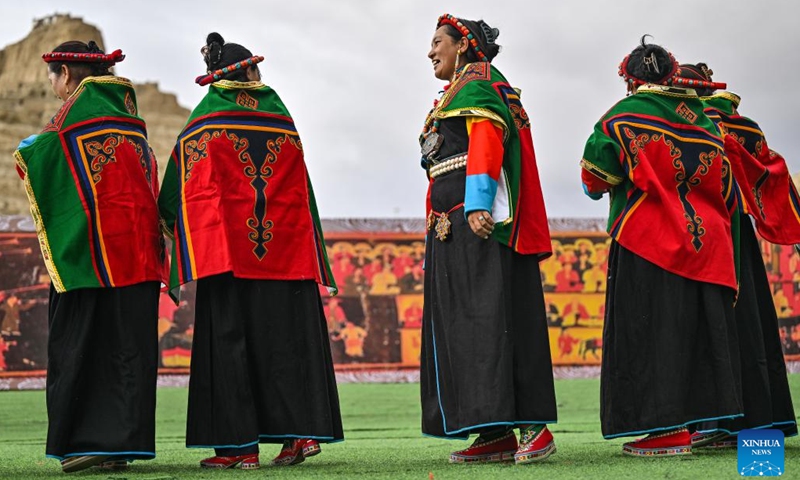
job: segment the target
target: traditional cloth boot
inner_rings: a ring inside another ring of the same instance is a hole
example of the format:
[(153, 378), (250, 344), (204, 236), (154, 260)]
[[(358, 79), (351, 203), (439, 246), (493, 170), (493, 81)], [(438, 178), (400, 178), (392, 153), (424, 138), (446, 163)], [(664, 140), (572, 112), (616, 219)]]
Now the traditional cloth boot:
[(514, 459), (514, 455), (518, 448), (517, 439), (513, 431), (509, 431), (496, 438), (488, 435), (481, 434), (469, 448), (460, 451), (454, 452), (450, 455), (450, 463), (458, 463), (486, 462), (488, 463), (510, 461)]
[(716, 441), (708, 446), (708, 448), (722, 449), (729, 448), (738, 448), (738, 435), (733, 435), (728, 435), (719, 440)]
[[(716, 431), (704, 432), (694, 432), (691, 436), (691, 440), (692, 448), (700, 448), (709, 446), (729, 436), (726, 432), (717, 430)], [(735, 438), (734, 443), (735, 445)]]
[(255, 454), (247, 454), (243, 455), (226, 457), (222, 456), (216, 456), (205, 459), (200, 462), (200, 466), (204, 468), (223, 469), (234, 468), (238, 467), (244, 470), (258, 469), (260, 466), (259, 457), (257, 453)]
[(61, 461), (62, 469), (64, 473), (71, 473), (86, 469), (99, 464), (110, 458), (106, 455), (96, 456), (90, 455), (88, 456), (80, 456), (68, 457)]
[(308, 439), (305, 443), (302, 450), (303, 456), (307, 458), (321, 453), (321, 447), (318, 441), (312, 439)]
[(628, 455), (645, 457), (664, 456), (691, 455), (692, 451), (692, 447), (691, 436), (686, 428), (683, 428), (658, 434), (651, 434), (644, 438), (623, 445), (623, 453)]
[(543, 460), (556, 452), (556, 448), (553, 437), (546, 425), (533, 425), (522, 430), (520, 436), (520, 441), (518, 449), (514, 456), (515, 464), (524, 464), (531, 463)]
[[(307, 439), (294, 439), (284, 441), (283, 446), (279, 454), (272, 461), (272, 465), (277, 466), (287, 466), (301, 463), (306, 459), (303, 453), (305, 445), (310, 441)], [(318, 443), (317, 446), (319, 448)]]

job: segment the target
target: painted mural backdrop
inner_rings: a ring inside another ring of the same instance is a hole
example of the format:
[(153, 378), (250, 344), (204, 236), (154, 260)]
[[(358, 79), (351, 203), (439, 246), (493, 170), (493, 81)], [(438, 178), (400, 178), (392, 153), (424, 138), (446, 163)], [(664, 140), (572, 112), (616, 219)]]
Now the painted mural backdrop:
[[(324, 222), (328, 252), (340, 290), (339, 296), (323, 298), (334, 361), (339, 369), (392, 366), (416, 367), (419, 363), (422, 311), (422, 288), (424, 245), (420, 222), (396, 220), (340, 220)], [(599, 365), (602, 353), (602, 334), (609, 241), (599, 220), (564, 220), (551, 222), (554, 255), (540, 264), (554, 365)], [(45, 370), (47, 361), (46, 339), (49, 281), (30, 222), (23, 218), (0, 218), (0, 375)], [(761, 244), (779, 318), (781, 339), (787, 359), (800, 360), (800, 258), (793, 248)], [(181, 304), (176, 306), (163, 294), (159, 312), (159, 343), (162, 369), (184, 369), (189, 366), (193, 329), (194, 286), (183, 288)]]

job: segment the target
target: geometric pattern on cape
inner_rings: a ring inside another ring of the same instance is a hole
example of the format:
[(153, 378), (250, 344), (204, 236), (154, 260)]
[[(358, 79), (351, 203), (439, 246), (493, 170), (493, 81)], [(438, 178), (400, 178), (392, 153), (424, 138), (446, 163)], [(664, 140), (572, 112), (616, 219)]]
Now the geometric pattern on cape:
[[(115, 208), (115, 203), (126, 200), (121, 196), (130, 195), (142, 201), (148, 197), (153, 198), (154, 192), (145, 188), (151, 185), (157, 172), (153, 168), (155, 163), (147, 142), (144, 124), (136, 120), (116, 117), (102, 117), (72, 125), (60, 133), (66, 156), (80, 197), (85, 206), (93, 264), (99, 281), (103, 287), (114, 287), (116, 283), (111, 272), (125, 273), (129, 253), (106, 248), (106, 239), (111, 241), (120, 236), (130, 236), (132, 217), (120, 214), (126, 210)], [(148, 183), (130, 180), (143, 173)], [(111, 169), (120, 169), (124, 171), (104, 174)]]
[[(699, 252), (703, 246), (703, 238), (706, 233), (703, 218), (692, 201), (692, 190), (699, 187), (715, 162), (725, 163), (720, 154), (722, 147), (721, 141), (712, 140), (707, 132), (686, 128), (679, 124), (669, 123), (653, 117), (638, 115), (620, 115), (608, 120), (606, 127), (609, 135), (617, 139), (622, 148), (624, 159), (622, 166), (631, 179), (637, 175), (637, 168), (644, 168), (656, 174), (648, 178), (674, 179), (665, 183), (674, 183), (674, 193), (680, 204), (686, 224), (686, 234), (695, 251)], [(611, 234), (615, 238), (624, 225), (627, 218), (638, 206), (644, 194), (643, 190), (635, 189), (632, 193), (620, 218), (613, 227)], [(648, 153), (656, 159), (669, 159), (667, 162), (648, 161)], [(718, 183), (716, 188), (722, 188)]]
[[(176, 221), (179, 263), (182, 281), (187, 282), (207, 274), (199, 270), (195, 250), (200, 250), (202, 270), (224, 270), (224, 265), (213, 265), (216, 260), (210, 252), (221, 247), (231, 255), (230, 261), (238, 262), (254, 275), (265, 268), (273, 272), (297, 273), (304, 278), (327, 277), (321, 270), (325, 260), (315, 251), (316, 227), (309, 212), (309, 195), (301, 143), (294, 124), (289, 117), (258, 113), (226, 113), (207, 115), (186, 129), (177, 143), (180, 155), (178, 175), (182, 185)], [(218, 207), (205, 210), (199, 207), (197, 188), (208, 190), (208, 196), (218, 198)], [(209, 233), (204, 244), (198, 247), (195, 232)], [(222, 218), (208, 218), (219, 211)], [(220, 245), (213, 239), (220, 239), (227, 247)], [(277, 255), (269, 255), (274, 246)], [(246, 260), (244, 252), (249, 252), (250, 260)], [(268, 260), (268, 265), (256, 266)], [(206, 162), (215, 162), (212, 167)]]

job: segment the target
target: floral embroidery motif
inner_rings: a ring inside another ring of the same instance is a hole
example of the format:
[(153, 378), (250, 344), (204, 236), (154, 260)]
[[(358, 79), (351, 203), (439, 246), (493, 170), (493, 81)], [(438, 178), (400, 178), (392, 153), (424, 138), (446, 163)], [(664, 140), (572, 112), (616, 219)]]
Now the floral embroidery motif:
[(106, 136), (103, 140), (88, 141), (84, 143), (84, 148), (87, 154), (87, 160), (94, 184), (97, 185), (102, 179), (102, 172), (106, 165), (117, 161), (115, 154), (118, 147), (126, 143), (133, 148), (149, 182), (151, 179), (150, 167), (142, 146), (131, 138), (123, 135), (115, 134)]
[(764, 211), (763, 198), (763, 193), (761, 189), (767, 180), (770, 175), (769, 170), (765, 168), (761, 176), (759, 177), (751, 191), (752, 191), (756, 204), (759, 210), (759, 214), (763, 220), (766, 220), (766, 215)]
[(676, 187), (679, 199), (683, 208), (687, 231), (692, 237), (692, 244), (695, 250), (699, 252), (703, 246), (702, 237), (706, 234), (706, 230), (703, 226), (703, 220), (689, 199), (689, 194), (693, 187), (701, 185), (701, 178), (709, 172), (713, 163), (719, 156), (719, 150), (699, 153), (697, 162), (686, 162), (683, 157), (683, 152), (670, 140), (662, 133), (636, 133), (632, 128), (625, 126), (623, 132), (628, 141), (627, 146), (630, 170), (635, 169), (641, 161), (640, 156), (649, 143), (661, 142), (669, 149), (668, 154), (672, 161), (672, 165), (678, 171), (675, 175)]
[(712, 151), (700, 153), (698, 158), (699, 162), (695, 167), (694, 171), (687, 172), (686, 163), (681, 159), (680, 155), (673, 158), (673, 165), (678, 171), (675, 176), (679, 197), (684, 209), (684, 217), (687, 222), (687, 230), (693, 236), (692, 245), (698, 253), (703, 245), (701, 238), (707, 232), (703, 226), (703, 219), (697, 213), (694, 207), (687, 197), (690, 192), (692, 187), (700, 185), (701, 181), (701, 177), (705, 175), (709, 172), (714, 160), (718, 157), (719, 153), (716, 149)]

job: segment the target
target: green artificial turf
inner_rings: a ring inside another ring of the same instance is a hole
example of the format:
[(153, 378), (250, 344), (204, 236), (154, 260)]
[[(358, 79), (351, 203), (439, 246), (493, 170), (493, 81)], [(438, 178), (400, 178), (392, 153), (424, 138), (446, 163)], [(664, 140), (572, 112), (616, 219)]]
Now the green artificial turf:
[[(340, 387), (346, 442), (324, 446), (322, 454), (293, 467), (263, 467), (256, 471), (209, 471), (198, 468), (198, 461), (212, 453), (208, 450), (188, 450), (184, 446), (187, 389), (163, 388), (158, 391), (157, 459), (135, 462), (128, 471), (116, 473), (93, 469), (69, 475), (61, 473), (58, 461), (44, 458), (46, 417), (44, 392), (0, 392), (0, 478), (88, 477), (121, 479), (277, 478), (365, 478), (424, 479), (486, 478), (496, 480), (510, 478), (535, 478), (560, 479), (605, 478), (616, 479), (669, 478), (732, 479), (738, 477), (736, 449), (718, 451), (699, 449), (691, 456), (671, 458), (647, 459), (626, 457), (621, 454), (621, 445), (625, 440), (606, 441), (601, 438), (599, 423), (599, 380), (561, 380), (556, 382), (560, 422), (552, 428), (559, 452), (540, 464), (517, 466), (512, 464), (452, 465), (448, 463), (449, 451), (466, 447), (466, 442), (424, 438), (420, 436), (419, 388), (418, 384), (347, 384)], [(785, 478), (800, 478), (800, 438), (787, 440)], [(800, 405), (800, 375), (790, 375), (790, 381), (796, 407)], [(262, 445), (261, 464), (267, 464), (279, 447), (275, 445)]]

